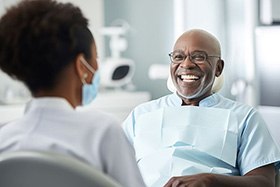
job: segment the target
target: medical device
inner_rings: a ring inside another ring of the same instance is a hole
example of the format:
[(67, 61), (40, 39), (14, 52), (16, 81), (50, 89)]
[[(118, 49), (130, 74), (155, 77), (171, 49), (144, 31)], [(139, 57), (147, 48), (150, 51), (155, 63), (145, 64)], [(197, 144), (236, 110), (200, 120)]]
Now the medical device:
[(101, 34), (106, 35), (110, 37), (110, 41), (109, 45), (111, 53), (111, 56), (110, 56), (106, 58), (100, 63), (101, 77), (101, 85), (105, 87), (114, 88), (118, 88), (131, 84), (132, 78), (134, 74), (135, 69), (135, 65), (133, 60), (131, 59), (125, 58), (121, 56), (121, 52), (127, 49), (127, 40), (122, 36), (125, 35), (128, 30), (128, 28), (123, 25), (120, 26), (115, 26), (105, 27), (101, 29)]

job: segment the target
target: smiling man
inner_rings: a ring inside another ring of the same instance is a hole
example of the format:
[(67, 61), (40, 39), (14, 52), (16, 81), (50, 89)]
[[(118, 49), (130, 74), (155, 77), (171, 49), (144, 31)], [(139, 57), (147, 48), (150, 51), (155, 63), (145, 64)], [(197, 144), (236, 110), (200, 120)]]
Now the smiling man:
[(220, 45), (216, 38), (212, 36), (204, 31), (200, 30), (192, 30), (182, 35), (177, 41), (174, 47), (174, 51), (169, 54), (172, 63), (171, 66), (171, 74), (173, 82), (177, 90), (177, 92), (183, 100), (183, 105), (194, 105), (198, 106), (200, 100), (201, 100), (212, 94), (211, 91), (215, 76), (218, 77), (221, 75), (224, 66), (224, 62), (220, 57)]
[(137, 162), (147, 186), (154, 187), (164, 186), (169, 187), (185, 186), (200, 187), (253, 187), (274, 187), (275, 170), (279, 164), (280, 153), (265, 123), (257, 111), (251, 107), (225, 98), (218, 93), (214, 93), (212, 88), (215, 78), (220, 76), (224, 67), (224, 62), (221, 57), (221, 51), (219, 41), (211, 34), (203, 30), (194, 29), (183, 33), (176, 41), (173, 51), (169, 54), (171, 62), (170, 71), (173, 83), (176, 89), (174, 93), (140, 105), (133, 110), (124, 122), (123, 126), (126, 134), (135, 149)]

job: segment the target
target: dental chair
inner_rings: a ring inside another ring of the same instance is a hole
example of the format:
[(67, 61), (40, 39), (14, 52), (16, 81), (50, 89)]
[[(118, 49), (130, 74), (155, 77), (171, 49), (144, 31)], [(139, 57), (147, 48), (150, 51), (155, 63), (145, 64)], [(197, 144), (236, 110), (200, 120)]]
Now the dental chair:
[(0, 154), (0, 186), (3, 187), (121, 187), (118, 183), (101, 172), (86, 164), (74, 158), (68, 156), (55, 153), (46, 152), (30, 151), (19, 151), (13, 152)]

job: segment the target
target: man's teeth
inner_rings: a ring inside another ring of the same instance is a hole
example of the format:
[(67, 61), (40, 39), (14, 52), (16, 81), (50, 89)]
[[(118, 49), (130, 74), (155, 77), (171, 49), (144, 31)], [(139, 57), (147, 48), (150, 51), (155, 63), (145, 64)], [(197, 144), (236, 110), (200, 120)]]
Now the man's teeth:
[(185, 81), (192, 80), (197, 80), (200, 78), (198, 76), (192, 75), (182, 75), (180, 76), (181, 80)]

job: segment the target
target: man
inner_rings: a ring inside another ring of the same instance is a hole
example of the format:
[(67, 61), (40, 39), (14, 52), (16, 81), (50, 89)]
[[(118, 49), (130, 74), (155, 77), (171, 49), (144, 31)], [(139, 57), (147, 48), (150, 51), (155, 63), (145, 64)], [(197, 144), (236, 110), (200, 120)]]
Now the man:
[(274, 187), (275, 173), (276, 166), (280, 159), (280, 153), (263, 120), (255, 109), (228, 99), (212, 91), (214, 79), (220, 76), (224, 67), (224, 62), (221, 58), (220, 44), (216, 38), (206, 31), (194, 29), (183, 33), (176, 42), (173, 51), (169, 54), (171, 61), (170, 70), (173, 83), (177, 92), (140, 105), (135, 108), (124, 122), (123, 127), (131, 143), (135, 147), (137, 161), (147, 186), (157, 187), (161, 186), (170, 187), (184, 186), (201, 187), (253, 187)]

